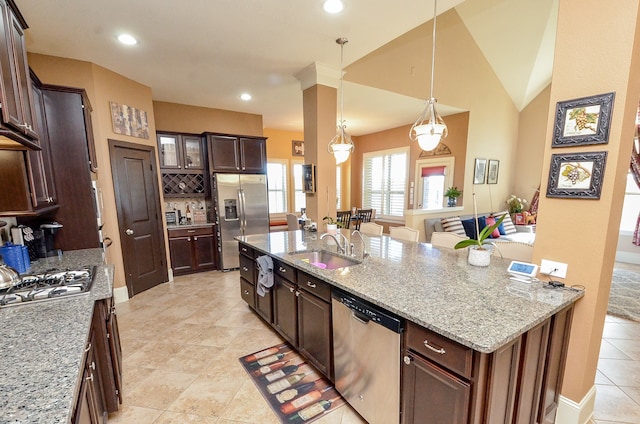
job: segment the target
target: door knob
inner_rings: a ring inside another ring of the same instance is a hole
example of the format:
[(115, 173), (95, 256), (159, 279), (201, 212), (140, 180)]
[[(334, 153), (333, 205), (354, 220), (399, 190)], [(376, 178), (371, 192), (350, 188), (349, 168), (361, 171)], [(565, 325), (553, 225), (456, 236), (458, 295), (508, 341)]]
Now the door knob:
[(124, 232), (128, 235), (133, 235), (134, 233), (134, 231), (130, 229), (128, 229)]

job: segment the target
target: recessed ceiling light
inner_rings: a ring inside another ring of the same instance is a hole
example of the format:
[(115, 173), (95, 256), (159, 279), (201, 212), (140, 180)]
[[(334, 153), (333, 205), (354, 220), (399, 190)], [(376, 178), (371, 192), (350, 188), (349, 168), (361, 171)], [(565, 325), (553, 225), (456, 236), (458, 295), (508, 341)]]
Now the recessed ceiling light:
[(245, 101), (248, 101), (252, 99), (252, 97), (251, 95), (247, 93), (242, 93), (244, 94), (241, 94), (240, 98)]
[(341, 0), (326, 0), (323, 5), (324, 10), (329, 13), (333, 14), (338, 13), (342, 11), (344, 6)]
[(128, 34), (122, 34), (118, 36), (118, 40), (123, 44), (128, 45), (135, 45), (138, 43), (136, 39), (132, 36)]

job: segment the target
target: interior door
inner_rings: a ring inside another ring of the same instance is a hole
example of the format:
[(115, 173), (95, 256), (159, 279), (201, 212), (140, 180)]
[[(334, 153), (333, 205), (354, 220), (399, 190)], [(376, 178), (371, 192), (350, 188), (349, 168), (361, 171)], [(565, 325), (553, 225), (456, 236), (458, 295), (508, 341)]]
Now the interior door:
[(160, 218), (160, 199), (155, 161), (155, 147), (113, 140), (109, 140), (112, 173), (125, 274), (128, 291), (131, 297), (160, 283), (168, 281), (168, 273), (165, 261), (166, 255), (164, 235)]

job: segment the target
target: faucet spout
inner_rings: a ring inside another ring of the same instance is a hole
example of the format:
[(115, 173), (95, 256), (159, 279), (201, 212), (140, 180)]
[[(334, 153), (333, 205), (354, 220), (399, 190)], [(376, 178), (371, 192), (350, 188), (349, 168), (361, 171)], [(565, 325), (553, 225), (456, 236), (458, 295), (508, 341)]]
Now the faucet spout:
[[(360, 231), (358, 230), (354, 230), (351, 234), (353, 238), (356, 234), (360, 239), (363, 247), (363, 255), (362, 260), (364, 261), (365, 258), (369, 256), (369, 254), (366, 250), (366, 244), (364, 239)], [(352, 245), (352, 256), (356, 256), (353, 248), (353, 243)]]
[[(337, 247), (337, 251), (340, 253), (346, 254), (346, 253), (348, 249), (348, 241), (345, 235), (341, 233), (337, 233), (338, 237), (337, 238), (335, 234), (323, 233), (320, 237), (320, 239), (324, 239), (326, 237), (331, 237), (336, 243)], [(341, 242), (341, 239), (345, 240), (344, 241), (344, 246)]]

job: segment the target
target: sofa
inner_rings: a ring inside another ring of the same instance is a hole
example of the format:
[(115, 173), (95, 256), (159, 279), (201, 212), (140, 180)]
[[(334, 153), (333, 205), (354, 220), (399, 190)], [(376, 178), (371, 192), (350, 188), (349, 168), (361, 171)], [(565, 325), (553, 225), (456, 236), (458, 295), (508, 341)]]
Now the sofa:
[[(489, 241), (498, 243), (511, 241), (533, 245), (535, 241), (535, 233), (530, 226), (514, 225), (508, 213), (502, 225), (505, 231), (502, 231), (498, 238), (491, 238)], [(431, 218), (424, 219), (426, 238), (427, 242), (431, 242), (431, 237), (434, 232), (450, 231), (455, 232), (461, 235), (465, 235), (464, 228), (461, 232), (456, 220), (458, 218), (462, 221), (473, 219), (473, 215), (462, 215), (458, 216)], [(507, 212), (505, 211), (493, 213), (478, 213), (479, 219), (488, 217), (492, 215), (498, 218)], [(483, 226), (481, 221), (480, 226)]]

